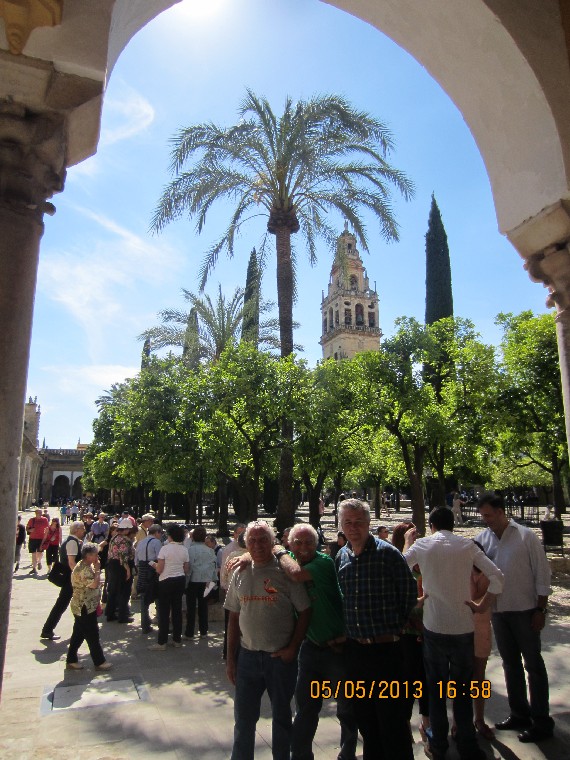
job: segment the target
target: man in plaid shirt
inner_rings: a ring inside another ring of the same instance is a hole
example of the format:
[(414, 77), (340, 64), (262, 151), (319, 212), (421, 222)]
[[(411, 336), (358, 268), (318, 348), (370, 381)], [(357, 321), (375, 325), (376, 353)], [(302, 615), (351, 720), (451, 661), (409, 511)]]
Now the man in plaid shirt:
[(414, 685), (405, 683), (403, 653), (399, 636), (417, 602), (417, 584), (401, 553), (390, 544), (370, 534), (370, 509), (365, 502), (353, 498), (343, 501), (339, 506), (339, 526), (348, 539), (347, 545), (341, 548), (336, 559), (340, 587), (342, 592), (348, 640), (346, 645), (347, 669), (351, 679), (345, 683), (345, 694), (354, 691), (354, 707), (359, 730), (363, 738), (364, 760), (413, 760), (412, 738), (406, 715), (406, 697)]

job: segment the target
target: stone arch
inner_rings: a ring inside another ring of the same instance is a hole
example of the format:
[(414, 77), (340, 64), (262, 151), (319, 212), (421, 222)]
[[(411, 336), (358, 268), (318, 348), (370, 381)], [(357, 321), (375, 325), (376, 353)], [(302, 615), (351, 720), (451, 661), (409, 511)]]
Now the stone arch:
[[(428, 3), (419, 3), (415, 0), (384, 0), (380, 3), (371, 3), (366, 0), (322, 0), (369, 23), (410, 53), (434, 77), (460, 110), (479, 147), (489, 175), (500, 230), (505, 233), (515, 230), (526, 220), (570, 195), (570, 99), (560, 94), (570, 88), (570, 75), (561, 6), (556, 0), (546, 0), (539, 4), (526, 3), (522, 12), (519, 0), (432, 0)], [(172, 0), (116, 0), (113, 6), (106, 57), (107, 72), (111, 71), (118, 57), (131, 38), (153, 18), (177, 3)], [(561, 55), (545, 55), (545, 46), (556, 47)], [(511, 239), (518, 248), (518, 237), (512, 234)], [(37, 37), (50, 32), (38, 29)]]
[(70, 481), (68, 475), (58, 475), (54, 480), (52, 488), (52, 501), (54, 502), (60, 499), (68, 499), (70, 496)]
[(71, 495), (73, 499), (77, 499), (81, 498), (83, 494), (82, 483), (82, 476), (80, 475), (75, 478), (72, 488), (72, 492)]

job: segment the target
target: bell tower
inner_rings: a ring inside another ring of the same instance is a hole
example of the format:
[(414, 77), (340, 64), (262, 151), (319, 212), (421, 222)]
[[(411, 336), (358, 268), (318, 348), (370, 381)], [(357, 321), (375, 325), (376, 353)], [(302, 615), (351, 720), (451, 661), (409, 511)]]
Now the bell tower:
[(378, 296), (376, 290), (370, 290), (368, 277), (356, 245), (356, 237), (348, 231), (348, 225), (345, 221), (345, 228), (337, 242), (337, 253), (331, 269), (327, 295), (323, 291), (321, 308), (322, 318), (322, 333), (320, 341), (324, 359), (332, 358), (336, 359), (351, 358), (358, 353), (371, 350), (379, 350), (382, 333), (379, 326)]

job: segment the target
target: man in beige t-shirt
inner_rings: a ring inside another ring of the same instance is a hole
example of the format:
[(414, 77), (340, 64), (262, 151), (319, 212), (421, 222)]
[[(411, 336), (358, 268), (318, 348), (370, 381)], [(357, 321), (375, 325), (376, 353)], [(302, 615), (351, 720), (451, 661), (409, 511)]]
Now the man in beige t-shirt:
[(289, 760), (292, 725), (291, 703), (297, 678), (297, 654), (310, 620), (310, 601), (303, 584), (296, 584), (288, 578), (273, 555), (274, 535), (269, 525), (261, 520), (248, 524), (245, 534), (246, 547), (252, 558), (252, 564), (234, 573), (229, 585), (225, 606), (229, 613), (227, 662), (226, 669), (229, 680), (236, 686), (234, 714), (235, 720), (232, 760), (254, 760), (255, 731), (263, 692), (268, 691), (272, 707), (272, 752), (274, 760)]

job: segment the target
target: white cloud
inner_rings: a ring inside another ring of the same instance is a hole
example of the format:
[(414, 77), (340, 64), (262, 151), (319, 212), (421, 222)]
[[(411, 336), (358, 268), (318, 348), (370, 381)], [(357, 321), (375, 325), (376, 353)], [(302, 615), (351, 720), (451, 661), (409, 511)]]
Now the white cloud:
[(139, 93), (120, 79), (118, 82), (113, 82), (113, 95), (105, 98), (104, 103), (103, 122), (99, 147), (107, 146), (120, 141), (129, 139), (148, 128), (155, 119), (155, 111), (152, 105)]
[(56, 376), (55, 384), (61, 392), (83, 400), (89, 403), (93, 403), (95, 398), (106, 390), (110, 389), (113, 384), (122, 382), (127, 378), (133, 377), (139, 372), (140, 368), (116, 364), (58, 365), (50, 365), (42, 367), (42, 371)]
[(134, 337), (140, 330), (139, 312), (149, 307), (138, 299), (138, 294), (145, 285), (155, 287), (175, 281), (182, 264), (182, 257), (162, 239), (159, 244), (120, 225), (109, 217), (77, 206), (76, 211), (96, 225), (83, 224), (81, 244), (59, 252), (44, 252), (40, 264), (38, 283), (41, 290), (50, 299), (60, 304), (85, 331), (87, 348), (94, 362), (103, 355), (110, 327), (119, 332), (130, 331)]

